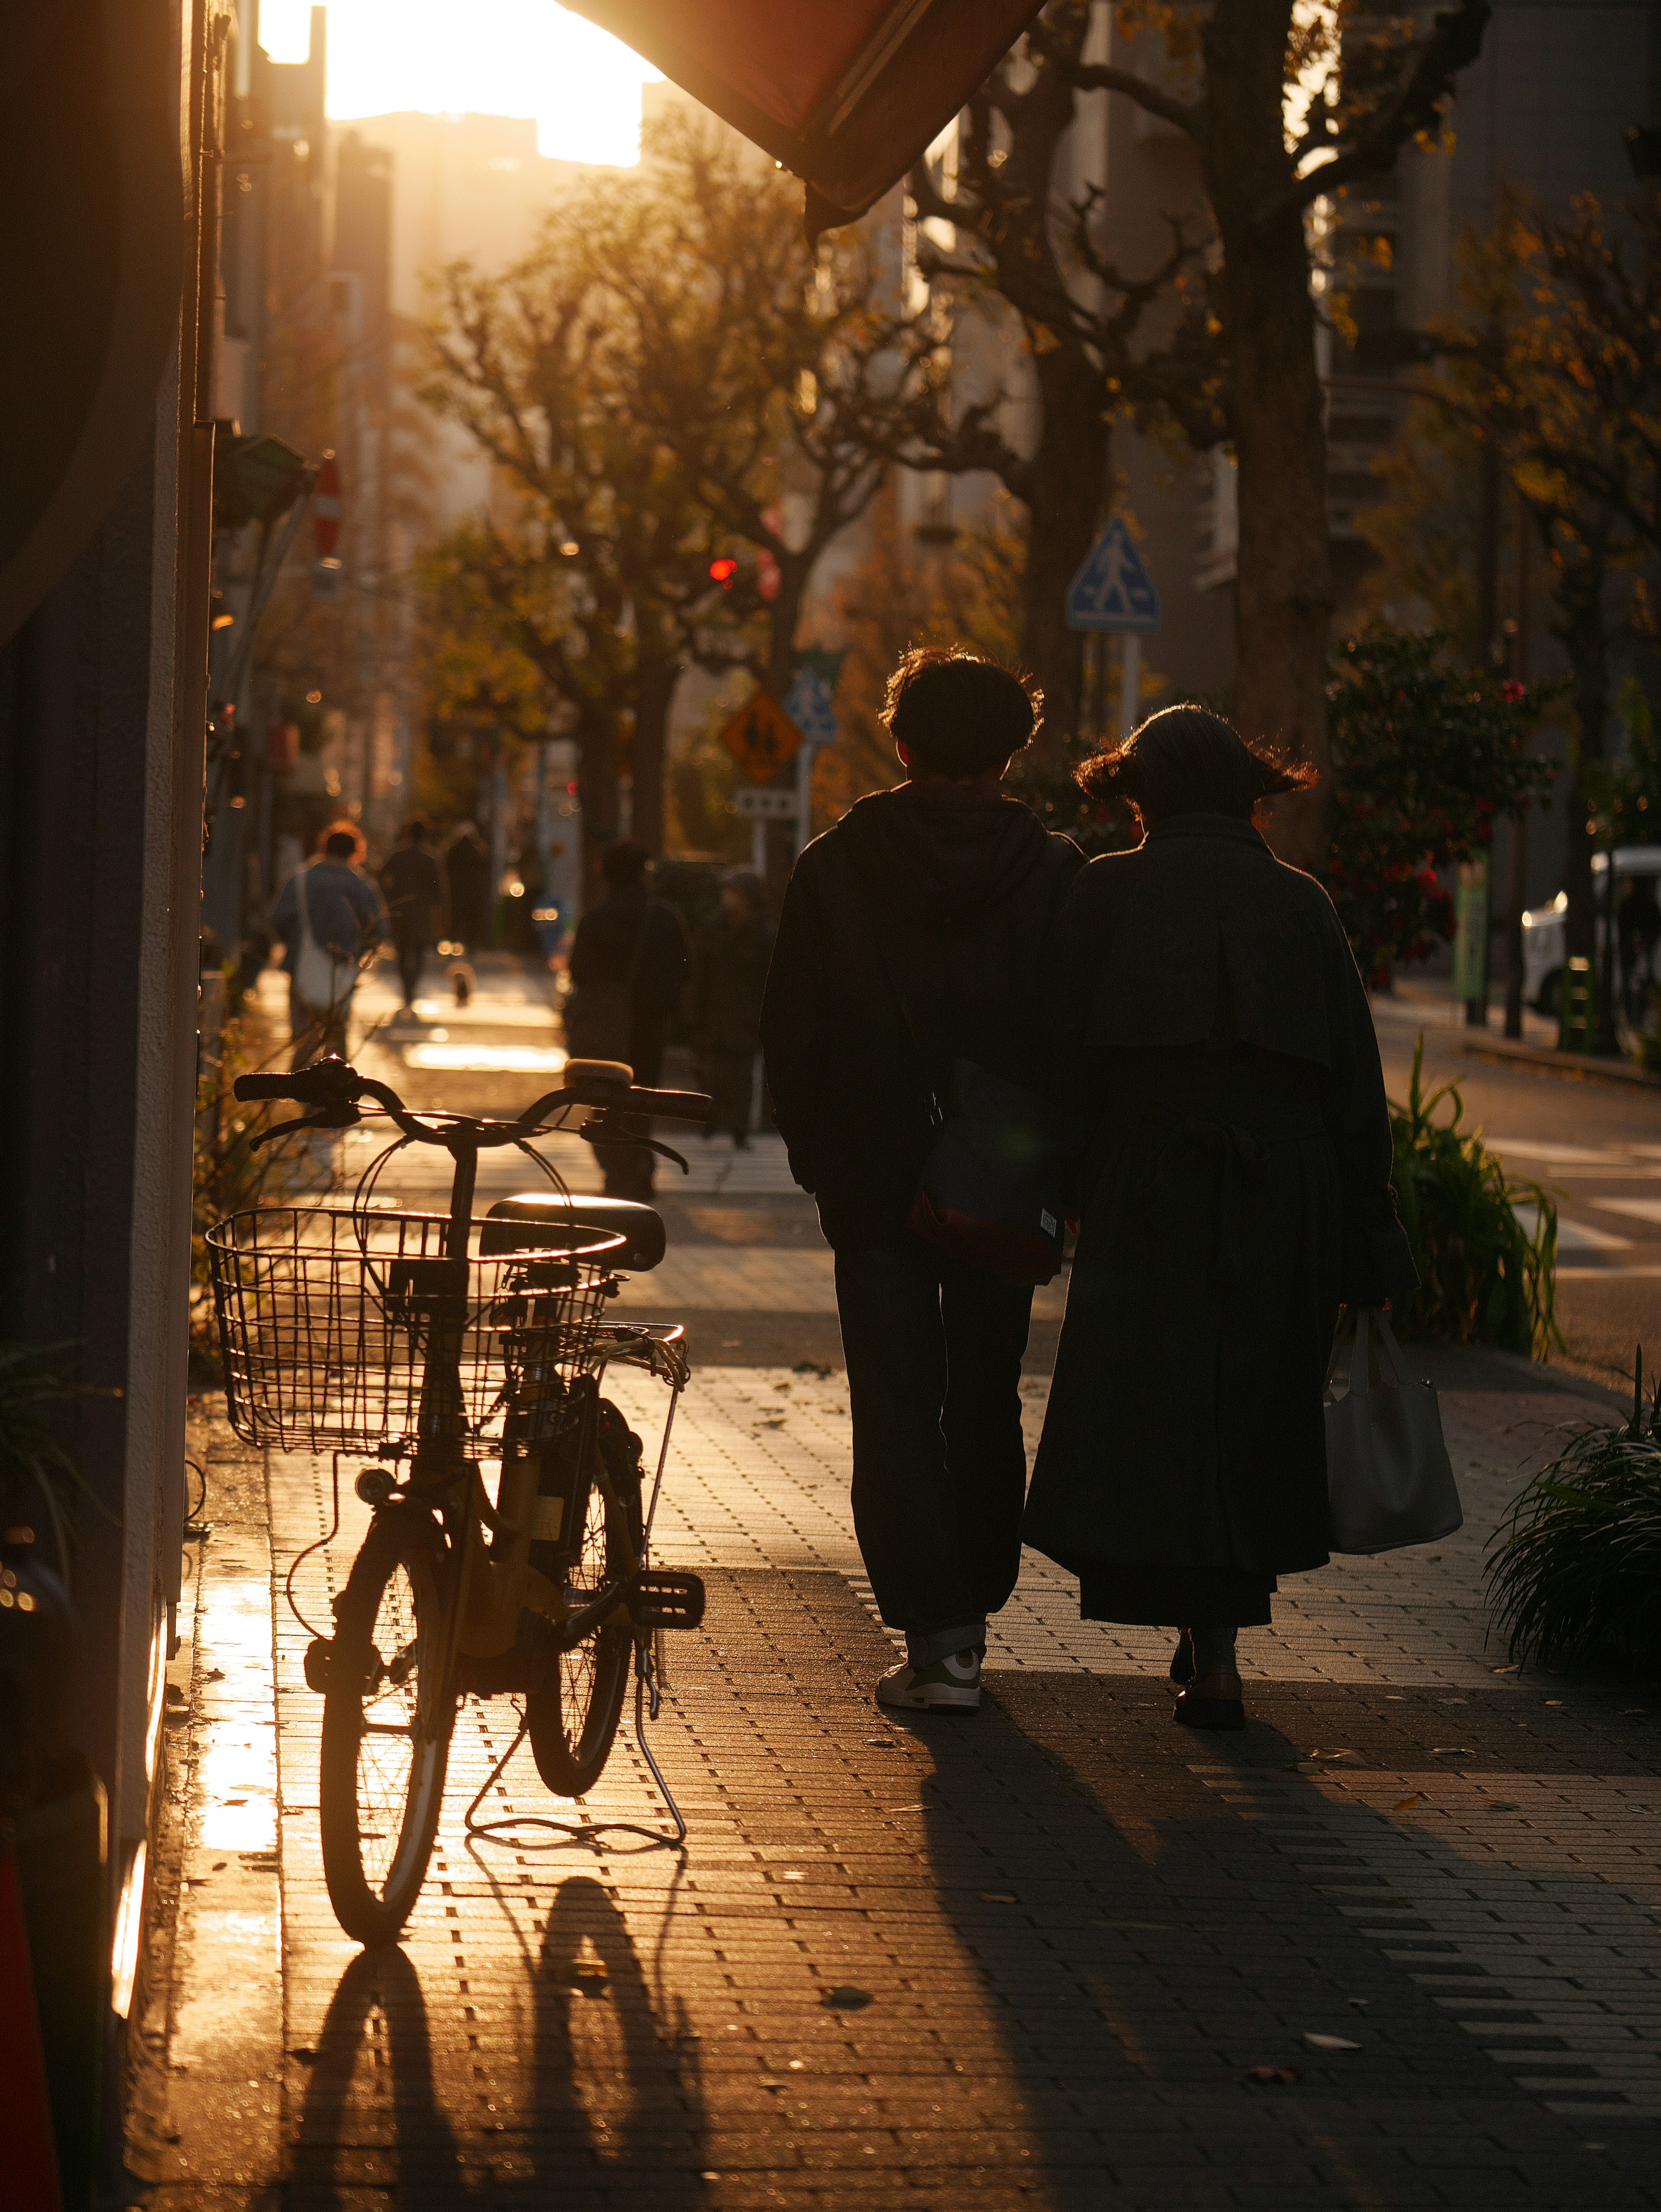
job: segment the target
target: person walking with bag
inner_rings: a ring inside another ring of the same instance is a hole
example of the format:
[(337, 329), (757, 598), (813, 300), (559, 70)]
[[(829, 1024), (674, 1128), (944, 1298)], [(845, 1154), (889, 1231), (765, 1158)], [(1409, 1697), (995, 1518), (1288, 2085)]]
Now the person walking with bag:
[(958, 1061), (1018, 1084), (1032, 1082), (1040, 1058), (1034, 991), (1047, 937), (1083, 855), (1000, 789), (1009, 763), (1038, 730), (1043, 696), (1027, 681), (962, 648), (910, 651), (889, 680), (883, 716), (909, 780), (861, 799), (802, 853), (786, 890), (761, 1019), (766, 1072), (795, 1182), (815, 1195), (834, 1267), (853, 1424), (853, 1507), (860, 1547), (884, 1621), (905, 1633), (907, 1656), (876, 1685), (879, 1703), (910, 1709), (977, 1709), (988, 1618), (1006, 1602), (1017, 1581), (1026, 1468), (1019, 1388), (1032, 1290), (952, 1256), (920, 1237), (909, 1221)]
[[(599, 860), (607, 894), (582, 916), (575, 933), (569, 968), (571, 987), (563, 1017), (566, 1043), (571, 1057), (624, 1062), (632, 1068), (636, 1084), (654, 1088), (660, 1081), (669, 1023), (678, 1006), (691, 969), (691, 939), (679, 909), (651, 896), (652, 855), (640, 844), (620, 840), (605, 848)], [(636, 1146), (595, 1146), (606, 1194), (648, 1200), (653, 1190), (653, 1156)]]
[(1165, 709), (1076, 772), (1087, 793), (1133, 808), (1146, 834), (1140, 848), (1093, 861), (1075, 884), (1048, 953), (1045, 997), (1058, 1097), (1093, 1127), (1082, 1179), (1082, 1221), (1055, 1373), (1025, 1517), (1025, 1540), (1078, 1576), (1084, 1618), (1177, 1628), (1177, 1720), (1202, 1728), (1244, 1726), (1236, 1631), (1269, 1623), (1277, 1577), (1327, 1564), (1329, 1517), (1323, 1393), (1340, 1304), (1379, 1307), (1417, 1280), (1391, 1194), (1392, 1139), (1371, 1010), (1341, 922), (1319, 883), (1275, 859), (1252, 823), (1257, 805), (1313, 778), (1247, 745), (1220, 716), (1185, 705)]
[(300, 1067), (332, 1053), (347, 1058), (349, 1022), (353, 995), (362, 967), (387, 933), (387, 915), (378, 889), (358, 865), (366, 851), (361, 834), (351, 823), (337, 823), (323, 834), (312, 862), (291, 873), (279, 895), (271, 918), (271, 933), (284, 946), (283, 968), (289, 978), (293, 1066)]

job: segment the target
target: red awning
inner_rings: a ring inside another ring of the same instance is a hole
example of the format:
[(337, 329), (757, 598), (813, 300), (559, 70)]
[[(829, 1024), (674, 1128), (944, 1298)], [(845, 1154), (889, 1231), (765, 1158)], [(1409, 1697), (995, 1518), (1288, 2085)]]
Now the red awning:
[(569, 4), (612, 33), (807, 182), (810, 228), (816, 230), (861, 215), (910, 167), (1038, 12), (1043, 0), (569, 0)]

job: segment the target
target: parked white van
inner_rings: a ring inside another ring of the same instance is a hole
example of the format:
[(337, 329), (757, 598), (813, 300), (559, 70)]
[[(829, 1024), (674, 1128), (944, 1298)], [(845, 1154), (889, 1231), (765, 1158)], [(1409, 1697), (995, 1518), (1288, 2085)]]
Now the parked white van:
[[(1565, 920), (1567, 896), (1561, 891), (1552, 903), (1525, 911), (1523, 917), (1525, 997), (1542, 1014), (1555, 1019), (1560, 1013), (1565, 957)], [(1661, 845), (1617, 848), (1615, 856), (1618, 901), (1624, 894), (1628, 878), (1647, 879), (1647, 887), (1653, 894), (1661, 878)], [(1597, 950), (1601, 963), (1605, 927), (1605, 890), (1609, 856), (1599, 852), (1592, 859), (1597, 920)]]

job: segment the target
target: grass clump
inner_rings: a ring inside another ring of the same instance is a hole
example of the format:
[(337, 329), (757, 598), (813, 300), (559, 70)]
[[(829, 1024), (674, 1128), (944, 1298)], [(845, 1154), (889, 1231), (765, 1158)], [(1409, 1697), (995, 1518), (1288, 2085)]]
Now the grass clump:
[(1590, 1424), (1574, 1432), (1566, 1449), (1525, 1488), (1490, 1550), (1486, 1569), (1496, 1626), (1506, 1635), (1510, 1658), (1556, 1668), (1601, 1660), (1652, 1669), (1661, 1664), (1661, 1390), (1644, 1401), (1641, 1347), (1636, 1361), (1633, 1413), (1625, 1425)]
[[(1396, 1202), (1420, 1278), (1418, 1288), (1391, 1299), (1391, 1316), (1401, 1333), (1450, 1342), (1489, 1345), (1541, 1360), (1562, 1342), (1555, 1312), (1558, 1210), (1548, 1191), (1536, 1182), (1510, 1178), (1500, 1157), (1483, 1146), (1480, 1132), (1463, 1128), (1463, 1094), (1451, 1080), (1427, 1092), (1422, 1081), (1423, 1035), (1416, 1043), (1408, 1102), (1390, 1108)], [(1532, 1212), (1531, 1229), (1518, 1218), (1519, 1205)]]

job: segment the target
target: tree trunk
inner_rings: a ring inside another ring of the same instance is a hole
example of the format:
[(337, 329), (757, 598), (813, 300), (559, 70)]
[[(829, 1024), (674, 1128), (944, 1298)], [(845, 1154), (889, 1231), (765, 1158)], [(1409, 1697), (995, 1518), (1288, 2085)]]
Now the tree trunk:
[(1023, 595), (1022, 659), (1044, 692), (1044, 726), (1032, 750), (1033, 765), (1057, 775), (1065, 769), (1067, 747), (1082, 728), (1084, 635), (1067, 626), (1064, 601), (1073, 577), (1089, 551), (1104, 517), (1110, 447), (1100, 380), (1083, 357), (1056, 352), (1037, 357), (1035, 366), (1041, 404), (1040, 441), (1031, 465), (1030, 522)]
[(641, 659), (637, 670), (632, 759), (632, 838), (655, 856), (662, 855), (664, 823), (664, 781), (666, 732), (674, 695), (681, 672), (679, 660), (670, 656)]
[[(1229, 409), (1239, 473), (1233, 717), (1247, 738), (1279, 744), (1325, 774), (1328, 763), (1325, 690), (1333, 596), (1326, 505), (1326, 442), (1303, 210), (1289, 199), (1292, 175), (1285, 146), (1282, 102), (1290, 0), (1235, 0), (1212, 11), (1205, 32), (1208, 83), (1215, 88), (1204, 155), (1207, 187), (1225, 246), (1222, 289), (1230, 368)], [(1273, 810), (1270, 839), (1281, 856), (1320, 876), (1325, 873), (1324, 793), (1281, 800)]]
[(582, 830), (584, 902), (593, 896), (599, 852), (619, 836), (618, 798), (619, 750), (616, 722), (609, 710), (591, 710), (582, 715), (578, 726), (578, 785)]

